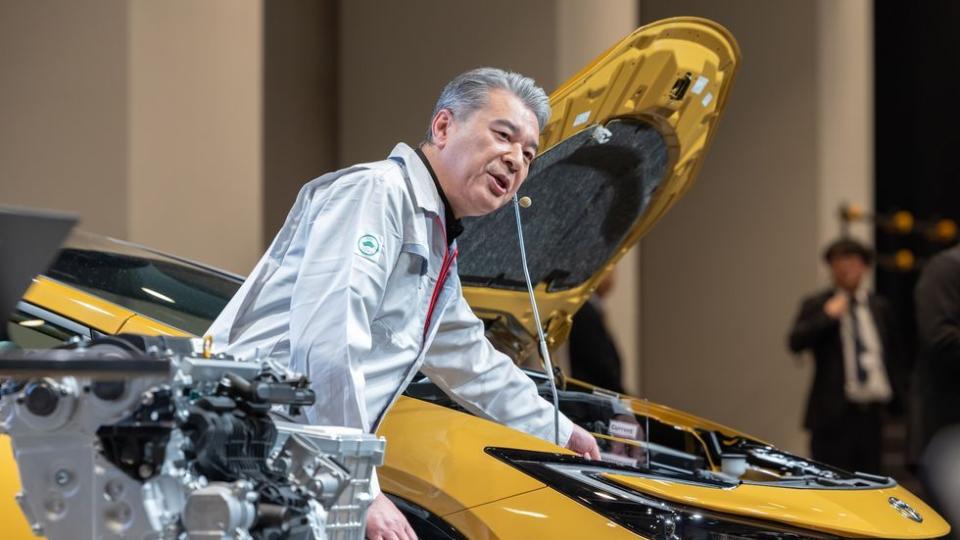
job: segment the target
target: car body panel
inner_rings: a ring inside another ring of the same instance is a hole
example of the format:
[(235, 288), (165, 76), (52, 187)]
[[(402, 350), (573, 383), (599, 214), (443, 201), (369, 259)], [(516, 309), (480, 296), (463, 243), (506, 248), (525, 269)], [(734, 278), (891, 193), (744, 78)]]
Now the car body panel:
[[(429, 509), (436, 514), (442, 516), (520, 493), (542, 488), (544, 484), (501, 462), (493, 463), (483, 449), (495, 440), (500, 445), (537, 449), (552, 452), (557, 450), (556, 446), (526, 434), (505, 428), (496, 423), (404, 396), (398, 399), (378, 430), (378, 434), (387, 438), (388, 446), (384, 465), (377, 470), (382, 489)], [(491, 481), (491, 474), (496, 474), (496, 481)]]
[(69, 286), (39, 275), (34, 279), (33, 283), (24, 296), (24, 301), (52, 310), (63, 316), (83, 324), (103, 333), (114, 334), (119, 332), (127, 320), (136, 315), (135, 312)]
[(637, 540), (638, 536), (627, 529), (595, 513), (555, 490), (545, 488), (500, 500), (444, 517), (446, 521), (472, 540), (482, 540), (508, 538), (538, 539), (557, 538), (573, 538), (615, 540)]
[(36, 538), (14, 497), (21, 489), (19, 470), (13, 457), (13, 450), (10, 438), (4, 434), (0, 439), (0, 521), (3, 525), (3, 538), (15, 540), (24, 540)]
[[(613, 481), (663, 499), (726, 513), (779, 522), (845, 536), (895, 538), (901, 539), (938, 537), (949, 533), (949, 525), (925, 503), (901, 486), (877, 489), (820, 489), (772, 487), (745, 484), (729, 489), (719, 489), (662, 480), (612, 474), (604, 476)], [(903, 516), (888, 503), (891, 496), (905, 502), (920, 514), (924, 521), (918, 523)]]
[(184, 331), (72, 287), (43, 276), (37, 276), (24, 297), (25, 301), (45, 308), (105, 334), (116, 334), (121, 332), (154, 335), (188, 336), (192, 335)]
[(126, 320), (120, 330), (120, 332), (150, 335), (165, 335), (187, 337), (193, 336), (191, 334), (148, 317), (138, 314)]
[[(571, 289), (550, 292), (545, 283), (534, 283), (543, 322), (548, 335), (548, 346), (555, 349), (568, 335), (572, 316), (616, 263), (666, 212), (692, 186), (727, 99), (741, 56), (736, 42), (727, 30), (711, 21), (689, 17), (663, 20), (643, 27), (624, 38), (549, 96), (553, 113), (541, 135), (541, 147), (544, 152), (581, 131), (614, 119), (636, 119), (653, 124), (665, 139), (670, 155), (667, 175), (653, 196), (643, 214), (609, 259), (585, 282)], [(530, 336), (537, 334), (526, 291), (464, 285), (464, 294), (477, 315), (490, 317), (510, 313)], [(671, 99), (672, 86), (685, 75), (690, 75), (692, 87), (682, 99)], [(708, 82), (702, 87), (696, 83), (702, 77)]]

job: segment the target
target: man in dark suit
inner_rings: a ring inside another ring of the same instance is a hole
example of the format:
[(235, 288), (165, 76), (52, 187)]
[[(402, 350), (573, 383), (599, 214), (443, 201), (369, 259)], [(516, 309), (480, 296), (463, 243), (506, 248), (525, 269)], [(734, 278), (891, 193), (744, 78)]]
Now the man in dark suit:
[(915, 299), (918, 333), (919, 356), (916, 371), (917, 380), (916, 391), (921, 411), (921, 424), (916, 426), (921, 448), (925, 447), (939, 430), (951, 424), (960, 424), (960, 245), (937, 254), (925, 265), (915, 290)]
[(935, 255), (924, 267), (915, 290), (919, 353), (916, 371), (914, 403), (917, 407), (917, 421), (912, 427), (915, 449), (921, 451), (919, 472), (931, 504), (954, 524), (954, 533), (949, 538), (960, 538), (957, 532), (960, 525), (960, 410), (960, 245)]
[(614, 274), (612, 271), (598, 286), (595, 295), (577, 311), (573, 318), (569, 341), (570, 364), (572, 377), (618, 393), (624, 393), (621, 377), (621, 359), (615, 342), (607, 327), (603, 310), (602, 300), (612, 288), (614, 283)]
[(815, 374), (806, 409), (804, 425), (811, 433), (811, 454), (815, 460), (846, 469), (877, 474), (881, 471), (882, 431), (882, 410), (888, 407), (899, 410), (902, 397), (901, 344), (891, 307), (884, 299), (867, 291), (864, 281), (872, 260), (872, 252), (862, 244), (847, 237), (831, 243), (824, 252), (824, 259), (830, 268), (833, 286), (804, 300), (789, 337), (789, 347), (793, 352), (810, 351), (815, 359)]

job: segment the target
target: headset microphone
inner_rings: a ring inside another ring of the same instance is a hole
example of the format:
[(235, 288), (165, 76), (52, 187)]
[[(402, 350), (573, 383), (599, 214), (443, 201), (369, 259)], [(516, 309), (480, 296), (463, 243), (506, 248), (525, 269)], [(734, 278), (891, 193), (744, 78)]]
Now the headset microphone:
[(554, 375), (553, 367), (543, 331), (527, 264), (520, 214), (520, 207), (527, 208), (532, 204), (532, 200), (526, 196), (519, 199), (515, 193), (513, 199), (516, 224), (522, 265), (530, 300), (532, 310), (538, 334), (540, 351), (550, 385), (554, 408), (554, 441), (559, 447), (559, 414), (558, 395)]

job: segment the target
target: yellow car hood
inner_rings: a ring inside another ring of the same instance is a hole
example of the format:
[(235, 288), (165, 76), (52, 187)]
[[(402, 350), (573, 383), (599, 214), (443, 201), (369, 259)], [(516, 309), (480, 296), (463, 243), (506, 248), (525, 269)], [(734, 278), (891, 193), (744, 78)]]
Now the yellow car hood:
[[(546, 487), (543, 480), (525, 473), (492, 456), (488, 451), (493, 447), (539, 452), (546, 456), (570, 453), (537, 438), (474, 416), (404, 396), (399, 400), (378, 432), (391, 442), (385, 465), (379, 470), (382, 488), (445, 517), (478, 508), (496, 501), (511, 501), (514, 497)], [(626, 474), (612, 468), (602, 475), (607, 481), (698, 512), (712, 512), (725, 517), (741, 516), (756, 523), (778, 523), (791, 527), (847, 537), (892, 538), (936, 538), (949, 532), (949, 525), (923, 501), (896, 484), (863, 488), (790, 487), (749, 480), (729, 487), (720, 487), (650, 475)], [(901, 501), (918, 513), (922, 521), (913, 521), (891, 503), (891, 498)], [(677, 411), (651, 409), (647, 412), (661, 412), (678, 419), (684, 414)], [(691, 423), (680, 428), (699, 429), (694, 416), (683, 418)]]
[[(535, 160), (519, 195), (532, 197), (533, 206), (522, 211), (530, 269), (550, 347), (558, 345), (567, 337), (571, 318), (619, 258), (650, 229), (693, 183), (724, 107), (740, 57), (735, 40), (724, 28), (708, 20), (677, 17), (642, 27), (619, 42), (550, 96), (553, 115), (543, 130), (539, 147), (546, 150)], [(529, 337), (536, 334), (520, 264), (512, 204), (498, 211), (470, 222), (460, 240), (459, 273), (467, 300), (478, 315), (495, 323), (491, 333), (509, 335), (513, 339), (497, 340), (517, 349), (514, 358), (532, 353)]]

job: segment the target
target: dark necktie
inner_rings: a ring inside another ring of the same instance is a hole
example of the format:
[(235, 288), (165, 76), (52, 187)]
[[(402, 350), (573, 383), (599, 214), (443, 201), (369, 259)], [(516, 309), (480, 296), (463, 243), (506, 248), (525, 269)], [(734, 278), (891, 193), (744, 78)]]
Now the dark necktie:
[(854, 357), (858, 380), (862, 384), (867, 381), (867, 372), (863, 364), (862, 355), (866, 352), (866, 348), (863, 342), (860, 330), (857, 309), (858, 303), (855, 296), (851, 296), (849, 308), (854, 346)]

